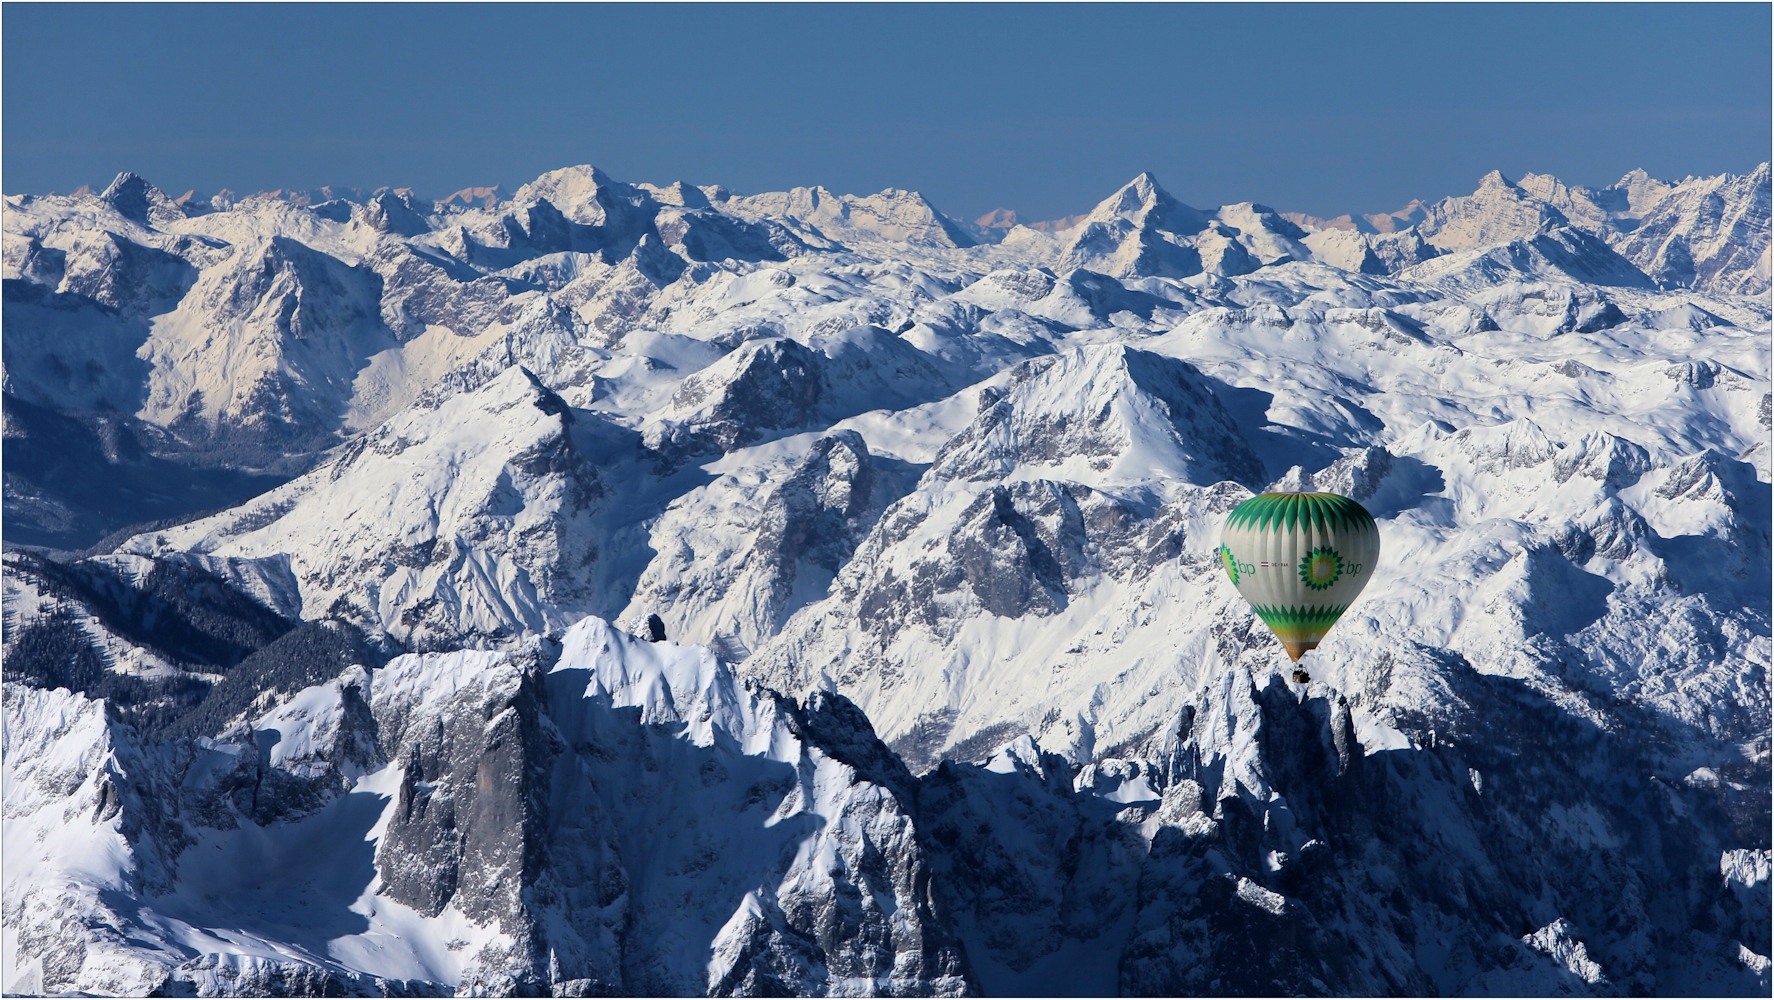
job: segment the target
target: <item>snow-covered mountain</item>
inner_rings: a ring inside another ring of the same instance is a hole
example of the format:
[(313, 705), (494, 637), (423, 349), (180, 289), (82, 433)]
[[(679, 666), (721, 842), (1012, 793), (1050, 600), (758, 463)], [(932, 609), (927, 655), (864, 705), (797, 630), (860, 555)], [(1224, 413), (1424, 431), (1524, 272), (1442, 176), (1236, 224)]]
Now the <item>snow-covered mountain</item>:
[[(9, 553), (6, 568), (4, 988), (9, 992), (740, 994), (1759, 994), (1769, 990), (1770, 347), (1768, 168), (1746, 174), (1665, 183), (1636, 172), (1601, 190), (1491, 173), (1474, 192), (1381, 217), (1311, 220), (1252, 203), (1192, 209), (1145, 174), (1065, 224), (957, 223), (914, 192), (737, 194), (715, 186), (626, 184), (586, 166), (430, 203), (398, 190), (171, 198), (132, 174), (98, 194), (5, 199), (7, 446), (7, 513), (60, 550), (88, 547), (129, 507), (51, 473), (58, 434), (88, 478), (144, 493), (138, 526), (87, 552)], [(1215, 552), (1224, 513), (1263, 488), (1337, 490), (1365, 503), (1381, 525), (1385, 563), (1297, 684), (1283, 652), (1223, 578)]]
[(1597, 188), (1571, 187), (1552, 175), (1528, 174), (1513, 183), (1498, 170), (1486, 175), (1473, 195), (1446, 198), (1431, 204), (1416, 202), (1396, 213), (1326, 220), (1289, 212), (1285, 218), (1318, 234), (1341, 233), (1362, 235), (1392, 272), (1449, 251), (1480, 250), (1569, 227), (1602, 240), (1663, 288), (1683, 287), (1753, 296), (1765, 295), (1770, 290), (1768, 164), (1762, 164), (1748, 174), (1690, 178), (1673, 183), (1652, 178), (1640, 169), (1629, 172), (1613, 185)]
[[(339, 617), (421, 649), (460, 644), (470, 634), (490, 643), (562, 627), (595, 607), (590, 569), (597, 554), (591, 522), (610, 489), (575, 437), (573, 410), (520, 365), (514, 365), (481, 388), (410, 408), (359, 439), (314, 471), (225, 513), (130, 540), (120, 550), (147, 556), (180, 553), (240, 584), (292, 618)], [(323, 540), (304, 537), (318, 527), (328, 533)]]
[(1669, 285), (1700, 287), (1753, 296), (1766, 295), (1770, 287), (1769, 206), (1769, 168), (1766, 162), (1749, 175), (1692, 179), (1675, 186), (1644, 213), (1639, 225), (1619, 241), (1621, 251), (1652, 276)]
[(1161, 189), (1151, 174), (1143, 174), (1094, 209), (1069, 232), (1058, 266), (1062, 269), (1088, 268), (1120, 278), (1156, 276), (1184, 277), (1205, 272), (1223, 275), (1246, 274), (1260, 267), (1290, 260), (1312, 259), (1313, 251), (1301, 242), (1306, 233), (1270, 209), (1251, 203), (1231, 205), (1208, 214), (1181, 203)]

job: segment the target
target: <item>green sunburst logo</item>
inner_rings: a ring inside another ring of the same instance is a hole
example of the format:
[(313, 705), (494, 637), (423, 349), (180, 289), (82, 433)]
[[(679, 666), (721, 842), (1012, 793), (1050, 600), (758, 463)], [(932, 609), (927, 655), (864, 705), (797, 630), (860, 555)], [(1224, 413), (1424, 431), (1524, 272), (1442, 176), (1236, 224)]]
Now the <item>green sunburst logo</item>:
[(1239, 581), (1239, 573), (1236, 561), (1229, 547), (1223, 544), (1220, 548), (1220, 557), (1228, 576), (1233, 584), (1237, 585)]
[(1332, 586), (1342, 575), (1343, 561), (1339, 553), (1329, 547), (1318, 547), (1307, 553), (1302, 559), (1299, 565), (1299, 576), (1308, 588), (1315, 590), (1325, 590)]

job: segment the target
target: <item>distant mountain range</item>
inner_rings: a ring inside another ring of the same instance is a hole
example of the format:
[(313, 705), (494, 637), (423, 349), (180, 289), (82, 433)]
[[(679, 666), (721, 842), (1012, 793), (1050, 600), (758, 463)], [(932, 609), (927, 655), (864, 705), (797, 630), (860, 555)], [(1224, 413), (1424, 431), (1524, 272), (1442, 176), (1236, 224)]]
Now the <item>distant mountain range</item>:
[[(1767, 163), (1748, 174), (1573, 188), (1545, 175), (1483, 177), (1475, 193), (1382, 215), (1321, 220), (1252, 203), (1195, 209), (1142, 173), (1084, 215), (1029, 226), (1007, 211), (961, 222), (909, 190), (858, 195), (622, 183), (587, 165), (430, 202), (401, 189), (170, 196), (130, 173), (95, 194), (5, 197), (4, 211), (5, 992), (267, 995), (1767, 994), (1770, 988), (1770, 177)], [(1219, 570), (1218, 526), (1235, 504), (1268, 488), (1343, 492), (1376, 515), (1384, 548), (1374, 582), (1318, 651), (1306, 684)]]

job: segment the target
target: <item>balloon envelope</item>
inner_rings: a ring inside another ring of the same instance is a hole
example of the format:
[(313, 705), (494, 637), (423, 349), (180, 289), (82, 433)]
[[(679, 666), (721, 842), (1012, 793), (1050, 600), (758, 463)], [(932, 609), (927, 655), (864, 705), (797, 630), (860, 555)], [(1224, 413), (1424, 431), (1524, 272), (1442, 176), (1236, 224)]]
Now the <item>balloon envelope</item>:
[(1376, 522), (1360, 503), (1333, 493), (1264, 493), (1243, 502), (1229, 514), (1222, 532), (1221, 562), (1232, 582), (1284, 646), (1293, 662), (1317, 646), (1361, 591), (1373, 572), (1381, 548)]

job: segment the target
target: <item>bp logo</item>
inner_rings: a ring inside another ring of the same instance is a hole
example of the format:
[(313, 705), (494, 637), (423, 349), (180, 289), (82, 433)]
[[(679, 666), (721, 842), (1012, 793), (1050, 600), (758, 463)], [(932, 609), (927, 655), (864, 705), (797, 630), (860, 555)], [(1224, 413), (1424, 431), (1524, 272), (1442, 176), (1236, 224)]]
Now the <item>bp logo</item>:
[(1220, 549), (1220, 556), (1224, 567), (1232, 583), (1237, 586), (1240, 577), (1239, 566), (1230, 549), (1223, 544)]
[(1315, 590), (1329, 589), (1343, 574), (1343, 560), (1336, 551), (1327, 547), (1319, 547), (1313, 549), (1304, 556), (1299, 565), (1299, 576), (1306, 586)]

